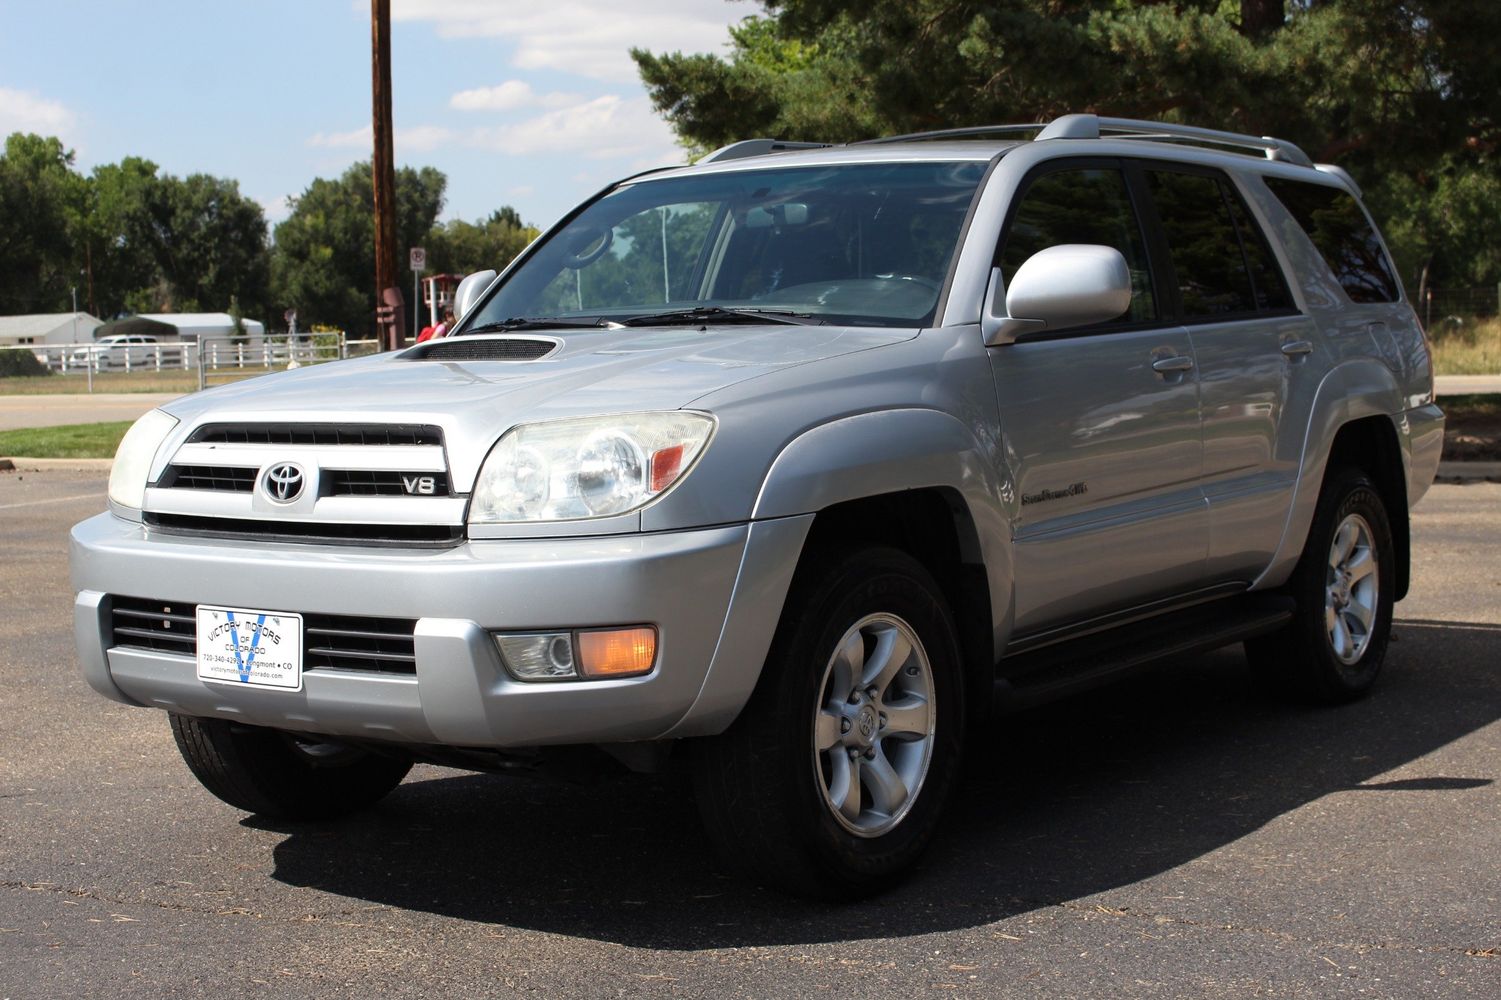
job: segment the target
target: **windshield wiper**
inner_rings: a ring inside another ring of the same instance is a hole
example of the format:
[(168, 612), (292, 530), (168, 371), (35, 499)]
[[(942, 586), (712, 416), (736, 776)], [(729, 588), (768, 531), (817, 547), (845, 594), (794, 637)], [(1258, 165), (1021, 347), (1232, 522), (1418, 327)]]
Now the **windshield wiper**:
[(658, 325), (714, 323), (765, 323), (769, 322), (799, 325), (824, 325), (825, 321), (804, 313), (782, 310), (751, 308), (724, 308), (716, 306), (700, 306), (686, 309), (632, 317), (621, 321), (623, 325), (632, 327)]
[(602, 318), (588, 319), (576, 319), (552, 317), (514, 317), (505, 320), (481, 324), (459, 331), (457, 335), (500, 332), (512, 332), (524, 330), (593, 328), (618, 328), (619, 324), (608, 322)]

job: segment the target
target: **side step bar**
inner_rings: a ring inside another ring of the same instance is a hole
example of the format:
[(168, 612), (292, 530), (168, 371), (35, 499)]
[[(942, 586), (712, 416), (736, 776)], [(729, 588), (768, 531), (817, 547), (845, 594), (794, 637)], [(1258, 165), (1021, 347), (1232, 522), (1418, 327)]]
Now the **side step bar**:
[(1131, 672), (1168, 657), (1204, 652), (1275, 631), (1291, 620), (1297, 607), (1291, 597), (1275, 594), (1244, 594), (1055, 644), (1002, 659), (997, 667), (994, 695), (996, 712), (1005, 712), (1040, 704), (1092, 687), (1106, 679)]

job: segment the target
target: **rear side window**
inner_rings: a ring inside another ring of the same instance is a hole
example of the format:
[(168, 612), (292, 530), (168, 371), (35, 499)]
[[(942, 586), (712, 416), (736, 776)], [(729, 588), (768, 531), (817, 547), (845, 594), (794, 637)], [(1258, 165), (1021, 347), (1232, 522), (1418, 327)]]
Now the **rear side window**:
[(1174, 268), (1184, 319), (1200, 320), (1289, 308), (1290, 297), (1266, 245), (1226, 180), (1214, 175), (1153, 170), (1146, 174)]
[(1154, 319), (1158, 314), (1154, 299), (1142, 232), (1122, 173), (1117, 169), (1069, 169), (1043, 174), (1028, 187), (1011, 220), (1000, 258), (1003, 279), (1008, 286), (1023, 262), (1042, 249), (1063, 244), (1093, 244), (1113, 247), (1121, 252), (1131, 273), (1132, 298), (1127, 320), (1136, 322)]
[(1389, 302), (1398, 299), (1397, 283), (1376, 233), (1355, 199), (1349, 193), (1333, 187), (1267, 176), (1265, 184), (1288, 210), (1312, 241), (1352, 301), (1359, 303)]

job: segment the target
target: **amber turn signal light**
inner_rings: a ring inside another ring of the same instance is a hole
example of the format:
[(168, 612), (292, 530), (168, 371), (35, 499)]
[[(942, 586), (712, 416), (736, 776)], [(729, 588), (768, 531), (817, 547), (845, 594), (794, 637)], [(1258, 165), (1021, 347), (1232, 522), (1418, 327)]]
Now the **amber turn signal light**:
[(654, 627), (643, 626), (634, 628), (578, 631), (577, 638), (581, 674), (587, 678), (614, 678), (638, 675), (650, 672), (654, 666), (656, 647), (656, 631)]

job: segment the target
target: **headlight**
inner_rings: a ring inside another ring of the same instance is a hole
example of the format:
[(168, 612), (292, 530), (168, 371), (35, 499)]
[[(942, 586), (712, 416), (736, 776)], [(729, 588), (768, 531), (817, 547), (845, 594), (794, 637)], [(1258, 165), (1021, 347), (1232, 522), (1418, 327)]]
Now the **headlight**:
[(605, 517), (634, 511), (669, 489), (689, 471), (709, 440), (715, 425), (712, 416), (687, 410), (621, 414), (518, 425), (506, 433), (487, 456), (474, 488), (470, 514), (470, 524), (568, 520)]
[(122, 439), (113, 462), (108, 487), (108, 496), (116, 505), (139, 510), (143, 505), (144, 493), (153, 459), (167, 436), (178, 423), (177, 419), (160, 410), (152, 410), (136, 421)]

